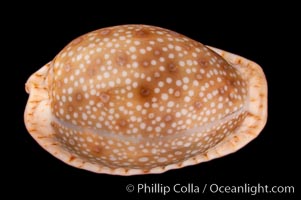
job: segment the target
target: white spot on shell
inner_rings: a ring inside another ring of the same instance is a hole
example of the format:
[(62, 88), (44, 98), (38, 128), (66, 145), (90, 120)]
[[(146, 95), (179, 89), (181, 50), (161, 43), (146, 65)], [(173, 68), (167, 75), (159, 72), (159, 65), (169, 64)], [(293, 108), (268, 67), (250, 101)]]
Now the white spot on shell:
[(149, 159), (146, 157), (142, 157), (138, 159), (140, 163), (141, 162), (147, 162)]

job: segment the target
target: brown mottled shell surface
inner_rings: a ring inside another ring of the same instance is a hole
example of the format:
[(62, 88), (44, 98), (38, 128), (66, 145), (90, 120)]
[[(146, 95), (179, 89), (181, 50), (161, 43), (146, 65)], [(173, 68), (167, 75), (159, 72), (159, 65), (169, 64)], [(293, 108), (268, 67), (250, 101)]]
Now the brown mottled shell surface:
[(200, 43), (172, 31), (157, 27), (142, 25), (123, 25), (96, 30), (74, 40), (63, 49), (54, 59), (31, 76), (26, 84), (26, 91), (30, 94), (25, 113), (25, 123), (28, 130), (35, 140), (45, 149), (59, 159), (73, 166), (99, 173), (126, 175), (153, 173), (159, 173), (169, 170), (203, 162), (235, 152), (257, 136), (265, 125), (267, 116), (267, 86), (264, 74), (259, 66), (253, 62), (241, 57), (212, 47), (205, 46)]

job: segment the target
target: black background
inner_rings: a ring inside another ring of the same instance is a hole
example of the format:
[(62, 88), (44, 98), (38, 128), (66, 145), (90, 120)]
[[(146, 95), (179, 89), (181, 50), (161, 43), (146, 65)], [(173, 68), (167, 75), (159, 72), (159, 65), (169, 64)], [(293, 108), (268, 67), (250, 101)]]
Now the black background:
[[(39, 197), (36, 190), (47, 196), (78, 196), (85, 195), (94, 196), (94, 199), (107, 199), (120, 195), (125, 199), (145, 199), (147, 194), (128, 193), (125, 189), (127, 184), (145, 183), (149, 185), (159, 183), (171, 186), (177, 183), (184, 185), (188, 183), (199, 185), (216, 183), (222, 185), (262, 184), (275, 185), (295, 185), (295, 193), (298, 193), (297, 178), (300, 174), (298, 170), (297, 162), (300, 158), (297, 148), (297, 135), (301, 132), (297, 127), (300, 116), (292, 117), (299, 109), (295, 94), (298, 93), (299, 80), (294, 78), (295, 70), (300, 64), (292, 53), (292, 48), (296, 42), (293, 38), (295, 32), (294, 27), (298, 24), (293, 10), (281, 4), (265, 6), (260, 4), (256, 5), (246, 4), (226, 7), (215, 2), (211, 5), (194, 5), (183, 2), (176, 7), (159, 7), (162, 5), (146, 2), (140, 5), (120, 5), (116, 2), (115, 6), (90, 6), (89, 11), (84, 7), (74, 10), (69, 7), (63, 8), (59, 5), (55, 5), (53, 9), (47, 9), (49, 5), (42, 5), (38, 8), (25, 9), (21, 12), (13, 9), (6, 21), (8, 26), (3, 32), (8, 34), (9, 48), (15, 47), (6, 52), (10, 58), (8, 67), (14, 71), (14, 77), (11, 81), (14, 85), (14, 91), (10, 99), (12, 109), (14, 114), (10, 131), (5, 135), (2, 145), (5, 149), (3, 153), (6, 169), (2, 172), (4, 177), (8, 177), (6, 187), (15, 190), (11, 195), (18, 194), (19, 189), (23, 189), (22, 196)], [(93, 30), (101, 28), (121, 24), (147, 24), (159, 26), (173, 30), (203, 43), (238, 54), (256, 62), (261, 65), (267, 77), (269, 88), (269, 112), (268, 123), (258, 138), (236, 153), (216, 160), (176, 170), (169, 171), (163, 174), (125, 177), (93, 173), (71, 167), (58, 160), (44, 150), (34, 141), (26, 130), (23, 121), (23, 114), (28, 96), (25, 92), (24, 85), (28, 77), (50, 60), (69, 42), (76, 37)], [(207, 194), (174, 194), (166, 196), (160, 194), (154, 195), (158, 199), (166, 199), (172, 196), (176, 199), (224, 199), (223, 194)], [(255, 195), (255, 199), (291, 199), (296, 198), (297, 194), (285, 194), (263, 195)], [(225, 196), (237, 199), (244, 199), (254, 197), (250, 195), (229, 194)]]

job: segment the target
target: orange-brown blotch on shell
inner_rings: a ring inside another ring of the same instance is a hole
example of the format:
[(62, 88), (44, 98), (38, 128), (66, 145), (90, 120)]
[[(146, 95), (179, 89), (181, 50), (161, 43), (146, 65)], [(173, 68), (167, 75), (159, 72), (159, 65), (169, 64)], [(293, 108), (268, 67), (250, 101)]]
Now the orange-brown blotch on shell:
[[(96, 30), (74, 40), (63, 49), (54, 59), (31, 77), (27, 83), (26, 87), (31, 96), (25, 112), (25, 122), (29, 131), (43, 147), (60, 159), (74, 166), (96, 172), (126, 175), (145, 173), (156, 173), (201, 162), (230, 153), (243, 146), (257, 135), (264, 125), (266, 118), (266, 84), (264, 76), (259, 66), (243, 58), (214, 48), (210, 48), (189, 38), (166, 29), (144, 25), (123, 25)], [(47, 141), (37, 139), (34, 132), (45, 137)], [(254, 131), (247, 126), (257, 124)], [(255, 103), (250, 102), (250, 97), (256, 97)], [(33, 83), (39, 85), (38, 89), (32, 87)], [(260, 111), (255, 105), (261, 105)]]

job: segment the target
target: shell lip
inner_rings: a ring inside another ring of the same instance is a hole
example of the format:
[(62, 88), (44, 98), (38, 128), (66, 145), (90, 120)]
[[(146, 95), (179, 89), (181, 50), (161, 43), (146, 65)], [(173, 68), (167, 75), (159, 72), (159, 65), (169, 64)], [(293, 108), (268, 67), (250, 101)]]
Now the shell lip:
[(26, 84), (26, 91), (30, 93), (24, 115), (25, 124), (28, 131), (35, 140), (47, 151), (64, 162), (72, 166), (94, 172), (99, 173), (128, 176), (128, 175), (149, 174), (155, 174), (162, 173), (166, 171), (196, 164), (214, 159), (228, 154), (233, 153), (245, 145), (258, 136), (266, 123), (267, 117), (267, 83), (263, 72), (259, 65), (249, 60), (242, 57), (213, 47), (207, 46), (210, 49), (220, 55), (240, 72), (248, 82), (249, 86), (249, 97), (247, 105), (248, 115), (241, 125), (234, 133), (229, 135), (220, 143), (203, 154), (192, 157), (180, 163), (172, 164), (165, 166), (159, 166), (148, 170), (142, 169), (135, 169), (117, 168), (113, 169), (108, 167), (86, 162), (80, 158), (76, 157), (61, 147), (54, 137), (54, 131), (51, 125), (51, 113), (49, 96), (46, 86), (47, 78), (47, 74), (51, 65), (51, 61), (33, 74), (28, 80)]

